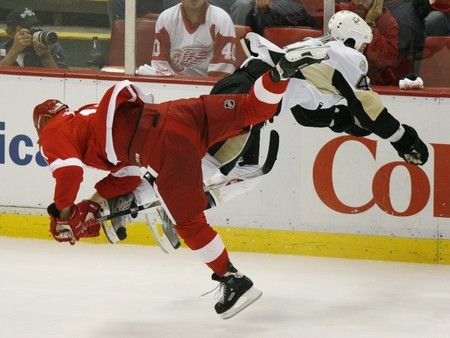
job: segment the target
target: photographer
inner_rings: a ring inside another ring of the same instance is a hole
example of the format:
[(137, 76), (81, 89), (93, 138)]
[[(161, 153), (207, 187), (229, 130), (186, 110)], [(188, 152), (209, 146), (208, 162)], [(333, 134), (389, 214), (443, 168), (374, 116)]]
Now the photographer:
[(68, 68), (62, 47), (57, 40), (56, 34), (52, 32), (45, 32), (40, 27), (40, 23), (32, 10), (28, 8), (14, 9), (6, 16), (6, 32), (10, 38), (5, 43), (0, 46), (0, 65), (5, 66), (37, 67), (54, 68)]

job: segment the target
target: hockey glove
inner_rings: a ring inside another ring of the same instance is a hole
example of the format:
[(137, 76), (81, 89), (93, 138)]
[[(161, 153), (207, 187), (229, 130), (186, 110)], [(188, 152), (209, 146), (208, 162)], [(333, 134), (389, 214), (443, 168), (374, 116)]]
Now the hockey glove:
[(334, 108), (321, 109), (317, 109), (313, 110), (307, 109), (299, 105), (297, 105), (293, 107), (292, 106), (291, 111), (295, 119), (300, 125), (310, 127), (328, 127), (333, 119), (333, 112)]
[(343, 132), (347, 130), (350, 126), (354, 125), (354, 119), (350, 112), (349, 108), (345, 105), (337, 105), (332, 108), (334, 108), (334, 112), (332, 116), (333, 121), (331, 126), (330, 127), (331, 130), (337, 133)]
[(403, 124), (405, 131), (402, 137), (396, 142), (391, 142), (392, 146), (396, 149), (400, 157), (401, 157), (407, 162), (416, 165), (422, 165), (426, 163), (429, 155), (427, 147), (423, 141), (419, 137), (415, 129), (407, 125)]
[(277, 82), (287, 80), (295, 75), (296, 72), (305, 67), (315, 63), (319, 63), (328, 57), (327, 53), (330, 47), (327, 46), (305, 46), (298, 48), (287, 51), (285, 55), (281, 58), (277, 65), (271, 71), (271, 78), (273, 82)]
[(63, 242), (69, 242), (73, 246), (81, 237), (99, 237), (100, 223), (94, 219), (98, 214), (100, 210), (100, 205), (94, 202), (87, 200), (85, 200), (73, 206), (72, 205), (69, 216), (66, 220), (58, 217), (59, 213), (54, 204), (53, 204), (48, 207), (48, 211), (51, 216), (50, 231), (56, 241)]
[(338, 105), (327, 108), (311, 110), (304, 108), (299, 105), (297, 105), (291, 108), (292, 113), (297, 122), (301, 125), (311, 127), (328, 127), (333, 131), (337, 133), (346, 132), (350, 134), (354, 128), (358, 128), (355, 124), (354, 119), (350, 112), (349, 108), (345, 105)]

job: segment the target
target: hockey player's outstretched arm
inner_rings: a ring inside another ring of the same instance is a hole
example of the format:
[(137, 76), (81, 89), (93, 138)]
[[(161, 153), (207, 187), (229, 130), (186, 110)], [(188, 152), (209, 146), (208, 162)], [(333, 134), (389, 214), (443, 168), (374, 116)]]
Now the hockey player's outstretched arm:
[(391, 115), (383, 104), (379, 95), (371, 90), (366, 90), (354, 91), (344, 78), (340, 72), (335, 71), (333, 77), (333, 84), (340, 92), (347, 101), (350, 112), (362, 127), (366, 129), (391, 143), (398, 153), (406, 162), (417, 165), (421, 165), (425, 164), (428, 158), (428, 150), (426, 145), (420, 138), (414, 128), (406, 125), (402, 125), (395, 117)]

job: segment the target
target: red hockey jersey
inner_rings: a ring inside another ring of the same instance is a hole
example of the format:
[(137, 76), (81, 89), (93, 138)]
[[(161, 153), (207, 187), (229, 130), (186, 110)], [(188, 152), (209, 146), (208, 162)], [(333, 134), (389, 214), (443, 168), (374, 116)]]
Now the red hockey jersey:
[(183, 5), (179, 4), (166, 10), (158, 17), (151, 64), (155, 68), (165, 73), (171, 73), (193, 76), (222, 76), (233, 73), (235, 69), (235, 31), (233, 23), (230, 17), (225, 11), (218, 7), (206, 4), (202, 19), (196, 26), (188, 20)]
[[(143, 95), (128, 81), (123, 81), (108, 90), (98, 105), (92, 104), (84, 106), (76, 111), (59, 114), (42, 130), (39, 141), (41, 151), (49, 166), (56, 181), (54, 199), (56, 207), (60, 210), (73, 204), (76, 198), (81, 183), (83, 179), (83, 170), (86, 166), (109, 171), (109, 175), (97, 183), (95, 187), (100, 195), (106, 199), (128, 193), (134, 190), (140, 182), (141, 173), (139, 167), (130, 165), (126, 153), (123, 149), (127, 148), (134, 131), (142, 104), (141, 96), (151, 101)], [(126, 108), (126, 114), (118, 114), (118, 118), (114, 119), (119, 104)], [(113, 122), (121, 125), (120, 132), (113, 132)]]

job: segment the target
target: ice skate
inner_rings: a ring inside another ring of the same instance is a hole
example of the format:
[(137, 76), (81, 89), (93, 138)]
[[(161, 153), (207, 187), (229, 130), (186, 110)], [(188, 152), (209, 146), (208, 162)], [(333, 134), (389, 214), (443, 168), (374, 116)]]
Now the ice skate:
[(229, 272), (223, 276), (218, 276), (215, 272), (212, 276), (213, 280), (220, 282), (220, 291), (223, 293), (220, 299), (215, 305), (216, 312), (224, 319), (229, 319), (250, 305), (262, 296), (262, 292), (254, 287), (253, 286), (253, 282), (247, 277), (235, 269), (230, 262), (229, 267)]
[(288, 50), (284, 56), (280, 60), (276, 66), (271, 72), (272, 81), (276, 82), (289, 79), (299, 70), (307, 66), (317, 63), (319, 63), (323, 60), (328, 58), (327, 51), (328, 53), (329, 47), (327, 46), (307, 46), (294, 49)]
[[(261, 60), (273, 67), (276, 65), (284, 54), (283, 49), (277, 46), (265, 38), (254, 32), (248, 32), (245, 37), (240, 40), (240, 43), (243, 49), (246, 56)], [(245, 61), (243, 65), (247, 64)]]
[(157, 211), (161, 219), (162, 223), (162, 228), (165, 235), (174, 249), (178, 249), (181, 245), (180, 242), (175, 226), (172, 222), (167, 214), (164, 210), (163, 208), (158, 208)]
[[(126, 223), (129, 222), (130, 216), (122, 216), (111, 219), (111, 225), (105, 224), (102, 225), (106, 236), (108, 240), (112, 243), (126, 239), (127, 235), (126, 228)], [(124, 195), (113, 198), (108, 201), (109, 210), (111, 214), (116, 213), (116, 212), (129, 209), (134, 203), (134, 195), (131, 193)]]

